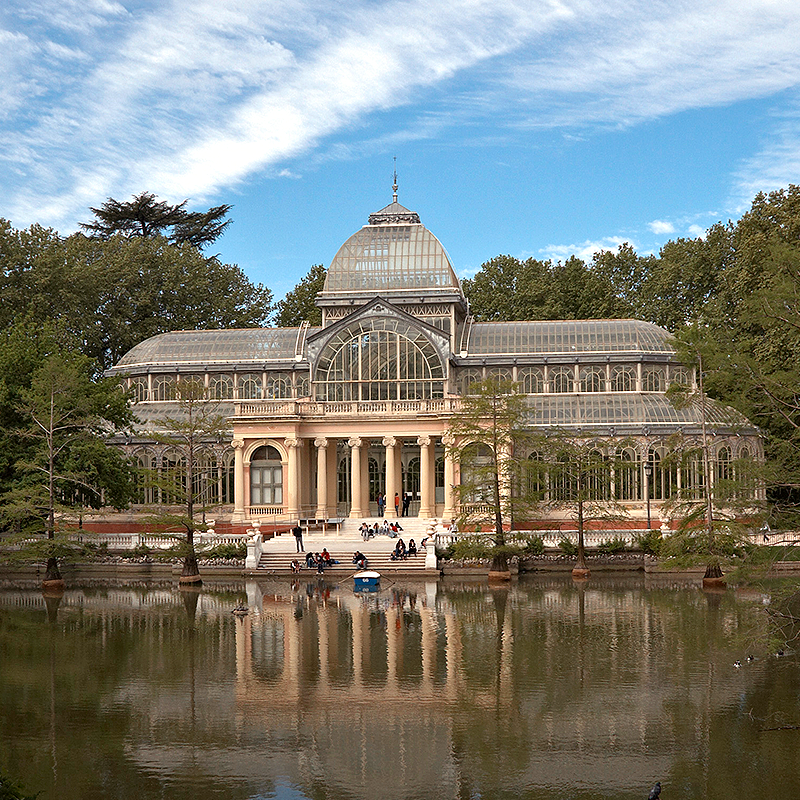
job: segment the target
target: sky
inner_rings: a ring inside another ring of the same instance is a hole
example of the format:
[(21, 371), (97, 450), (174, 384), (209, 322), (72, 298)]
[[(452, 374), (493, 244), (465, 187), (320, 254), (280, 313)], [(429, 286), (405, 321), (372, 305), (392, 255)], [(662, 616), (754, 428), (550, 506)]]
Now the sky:
[(641, 253), (656, 252), (667, 239), (700, 236), (712, 223), (740, 217), (756, 194), (800, 181), (800, 2), (789, 0), (350, 0), (346, 4), (309, 0), (5, 0), (0, 6), (0, 214), (19, 229), (37, 223), (69, 234), (109, 197), (122, 201), (145, 190), (195, 211), (229, 202), (233, 224), (210, 249), (282, 298), (316, 263), (329, 264), (342, 243), (390, 200), (396, 162), (400, 199), (441, 240), (459, 276), (468, 277), (495, 255), (562, 259), (629, 242)]

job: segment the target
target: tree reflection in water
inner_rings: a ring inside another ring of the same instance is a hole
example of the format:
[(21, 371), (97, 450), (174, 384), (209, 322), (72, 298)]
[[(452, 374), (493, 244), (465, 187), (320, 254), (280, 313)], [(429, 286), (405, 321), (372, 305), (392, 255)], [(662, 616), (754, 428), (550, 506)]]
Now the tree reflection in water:
[[(480, 581), (395, 586), (370, 596), (322, 581), (258, 583), (179, 593), (171, 587), (134, 590), (111, 587), (68, 590), (58, 606), (24, 590), (0, 592), (0, 740), (0, 768), (46, 798), (188, 798), (198, 793), (219, 798), (302, 797), (461, 798), (640, 798), (658, 778), (667, 797), (761, 799), (800, 794), (796, 765), (797, 731), (764, 729), (800, 722), (800, 679), (795, 658), (776, 659), (758, 650), (757, 633), (766, 627), (759, 596), (726, 592), (710, 601), (693, 587), (656, 585), (641, 579), (595, 578), (581, 585), (556, 576), (496, 588)], [(731, 664), (753, 651), (758, 658), (737, 671)], [(249, 615), (233, 616), (246, 591)]]

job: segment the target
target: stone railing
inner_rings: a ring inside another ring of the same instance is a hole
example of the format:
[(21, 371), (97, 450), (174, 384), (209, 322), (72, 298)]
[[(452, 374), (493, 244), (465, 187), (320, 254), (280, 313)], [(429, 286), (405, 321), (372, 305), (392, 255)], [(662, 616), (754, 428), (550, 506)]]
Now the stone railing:
[(254, 400), (234, 402), (234, 417), (262, 418), (291, 417), (385, 416), (412, 416), (424, 414), (444, 414), (456, 411), (460, 408), (460, 398), (439, 398), (422, 400), (331, 401), (327, 402), (300, 400)]

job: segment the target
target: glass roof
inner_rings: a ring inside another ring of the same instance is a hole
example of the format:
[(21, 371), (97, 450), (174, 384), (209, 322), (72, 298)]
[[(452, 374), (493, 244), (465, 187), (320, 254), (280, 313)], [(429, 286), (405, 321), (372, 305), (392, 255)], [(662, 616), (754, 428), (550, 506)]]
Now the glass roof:
[(667, 343), (670, 335), (667, 331), (651, 323), (628, 319), (616, 320), (573, 320), (496, 322), (474, 323), (471, 329), (467, 346), (469, 355), (498, 355), (639, 352), (672, 354), (672, 349)]
[(461, 291), (459, 282), (446, 252), (436, 237), (421, 224), (404, 224), (376, 222), (365, 226), (350, 237), (341, 247), (329, 267), (322, 296), (329, 296), (339, 292), (347, 294), (355, 292), (382, 294), (393, 291), (412, 291), (445, 289)]
[[(532, 395), (528, 396), (528, 404), (533, 413), (530, 422), (533, 427), (629, 426), (673, 426), (700, 425), (701, 417), (698, 403), (679, 410), (664, 395), (624, 393), (588, 393), (572, 395), (566, 394), (560, 395), (554, 394)], [(706, 414), (708, 424), (737, 429), (753, 430), (753, 426), (746, 419), (731, 408), (707, 399)]]
[(268, 362), (278, 360), (293, 360), (300, 328), (277, 328), (273, 329), (253, 328), (247, 329), (204, 331), (178, 331), (161, 334), (146, 340), (133, 348), (119, 361), (113, 370), (118, 371), (133, 367), (185, 364), (222, 364), (242, 362)]

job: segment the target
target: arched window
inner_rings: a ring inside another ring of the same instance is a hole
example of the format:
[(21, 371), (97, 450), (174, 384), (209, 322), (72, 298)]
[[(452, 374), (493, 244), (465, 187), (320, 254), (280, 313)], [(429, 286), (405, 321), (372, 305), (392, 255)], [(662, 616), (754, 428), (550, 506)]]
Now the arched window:
[(622, 449), (618, 454), (615, 478), (617, 500), (632, 501), (641, 499), (640, 480), (640, 465), (638, 455), (635, 449), (631, 447)]
[(468, 368), (460, 371), (459, 381), (460, 387), (460, 393), (463, 395), (470, 395), (473, 391), (473, 387), (482, 382), (482, 371), (478, 368)]
[(592, 501), (601, 501), (610, 499), (611, 479), (610, 463), (607, 455), (599, 450), (592, 450), (588, 457), (584, 478), (587, 498)]
[(665, 389), (665, 377), (663, 368), (653, 367), (648, 367), (643, 370), (642, 381), (642, 390), (648, 392), (663, 392)]
[(239, 377), (238, 394), (239, 400), (254, 399), (261, 399), (262, 395), (262, 380), (260, 375), (250, 374), (246, 374)]
[(717, 483), (723, 483), (731, 480), (732, 476), (732, 467), (731, 469), (732, 455), (731, 450), (728, 446), (723, 446), (718, 449), (716, 460), (716, 479)]
[(275, 375), (268, 378), (266, 386), (266, 398), (272, 398), (279, 399), (291, 397), (291, 385), (290, 380), (285, 376), (279, 375)]
[(167, 451), (162, 455), (161, 476), (161, 502), (166, 505), (181, 505), (185, 502), (187, 494), (186, 485), (186, 464), (184, 456), (176, 451)]
[(220, 375), (212, 378), (210, 384), (210, 390), (209, 394), (212, 399), (217, 400), (228, 400), (233, 398), (233, 381), (228, 375)]
[(635, 391), (636, 385), (636, 371), (633, 367), (627, 366), (618, 366), (613, 369), (612, 376), (612, 391), (619, 392), (628, 392)]
[(340, 513), (346, 513), (350, 507), (351, 465), (351, 458), (349, 452), (340, 457), (337, 467), (337, 500), (338, 508)]
[(410, 459), (407, 466), (404, 471), (403, 480), (403, 486), (405, 491), (410, 495), (412, 502), (418, 499), (420, 494), (420, 457), (415, 457)]
[(175, 379), (171, 376), (160, 375), (156, 377), (153, 382), (153, 387), (154, 399), (158, 401), (167, 401), (174, 400), (176, 395), (175, 386)]
[(307, 375), (301, 375), (296, 377), (296, 395), (298, 398), (310, 396), (309, 380)]
[(550, 370), (550, 384), (552, 393), (571, 393), (573, 390), (573, 377), (572, 370), (567, 367), (557, 367)]
[(464, 492), (462, 496), (463, 501), (469, 504), (491, 503), (493, 499), (493, 491), (491, 477), (493, 461), (491, 450), (487, 446), (480, 444), (474, 444), (464, 450), (461, 461), (461, 482)]
[(544, 392), (544, 384), (543, 371), (539, 368), (524, 368), (519, 370), (517, 374), (522, 393), (527, 394), (537, 394)]
[(499, 367), (487, 370), (487, 376), (497, 381), (505, 382), (509, 382), (513, 380), (513, 375), (512, 370), (508, 368)]
[(155, 471), (156, 465), (154, 455), (148, 450), (141, 450), (136, 455), (136, 463), (137, 467), (136, 478), (136, 503), (151, 505), (156, 502), (156, 494), (155, 485), (157, 476)]
[(551, 464), (549, 480), (552, 500), (557, 503), (568, 503), (573, 501), (578, 497), (577, 465), (568, 452), (558, 453), (555, 462)]
[(178, 393), (183, 400), (200, 400), (205, 399), (206, 394), (205, 390), (204, 381), (200, 378), (193, 376), (194, 377), (183, 378), (177, 385)]
[(682, 496), (688, 499), (698, 500), (702, 498), (705, 484), (705, 480), (702, 451), (699, 449), (691, 449), (683, 454), (681, 461), (681, 474)]
[(369, 503), (375, 503), (379, 494), (385, 494), (385, 472), (380, 467), (378, 461), (374, 458), (368, 458), (369, 489)]
[(671, 369), (670, 374), (670, 383), (672, 384), (684, 386), (688, 387), (690, 384), (690, 379), (688, 371), (684, 368), (680, 367), (678, 368)]
[(677, 468), (674, 463), (666, 461), (666, 447), (654, 447), (649, 450), (648, 458), (651, 468), (651, 474), (649, 490), (651, 500), (665, 500), (670, 498), (677, 489)]
[(145, 402), (148, 398), (148, 383), (146, 378), (134, 378), (131, 384), (132, 401), (134, 403)]
[(580, 372), (581, 392), (602, 392), (605, 388), (605, 377), (604, 370), (599, 367), (583, 367)]
[(444, 503), (445, 473), (445, 466), (444, 457), (438, 456), (435, 460), (435, 467), (434, 471), (435, 475), (435, 503)]
[(435, 348), (423, 332), (407, 321), (390, 318), (373, 317), (360, 320), (342, 329), (324, 348), (319, 358), (315, 377), (318, 397), (323, 400), (392, 400), (442, 398), (444, 393), (444, 368)]
[(523, 477), (525, 483), (523, 490), (525, 498), (528, 502), (537, 502), (542, 500), (546, 497), (547, 483), (547, 472), (541, 453), (534, 451), (528, 457), (524, 466), (525, 471)]
[(256, 449), (250, 459), (250, 506), (279, 506), (283, 504), (282, 485), (283, 471), (280, 453), (274, 446), (266, 445)]

